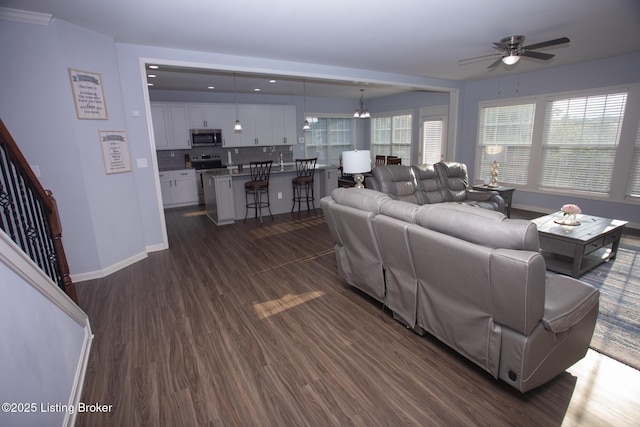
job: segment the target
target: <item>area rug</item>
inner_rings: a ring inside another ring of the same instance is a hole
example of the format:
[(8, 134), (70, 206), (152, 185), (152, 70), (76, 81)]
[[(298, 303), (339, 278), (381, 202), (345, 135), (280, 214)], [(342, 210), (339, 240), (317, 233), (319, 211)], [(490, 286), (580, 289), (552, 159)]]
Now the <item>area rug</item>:
[(605, 263), (581, 276), (579, 279), (598, 288), (601, 292), (599, 314), (591, 344), (591, 348), (614, 359), (640, 370), (640, 247), (628, 244), (620, 243), (616, 260)]

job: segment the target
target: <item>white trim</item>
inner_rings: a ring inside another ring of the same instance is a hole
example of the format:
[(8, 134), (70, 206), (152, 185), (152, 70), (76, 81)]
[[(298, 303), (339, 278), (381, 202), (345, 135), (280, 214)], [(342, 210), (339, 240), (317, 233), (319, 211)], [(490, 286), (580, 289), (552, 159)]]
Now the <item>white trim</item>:
[(151, 245), (149, 245), (145, 247), (146, 252), (149, 253), (168, 249), (168, 245), (163, 243), (159, 244)]
[(137, 262), (147, 257), (147, 252), (142, 252), (129, 258), (118, 262), (104, 269), (91, 272), (82, 273), (76, 274), (71, 277), (73, 282), (76, 283), (100, 278), (105, 277), (116, 272)]
[(154, 176), (154, 181), (156, 193), (156, 198), (162, 236), (162, 240), (161, 245), (165, 248), (169, 248), (166, 222), (163, 204), (156, 148), (153, 126), (153, 121), (151, 113), (151, 107), (148, 88), (147, 86), (146, 67), (147, 63), (155, 64), (157, 62), (151, 62), (143, 58), (139, 58), (141, 83), (143, 88), (144, 105), (149, 135), (149, 141), (151, 156), (152, 169)]
[(0, 19), (18, 22), (41, 25), (49, 25), (53, 19), (53, 15), (49, 14), (27, 11), (15, 9), (0, 7)]

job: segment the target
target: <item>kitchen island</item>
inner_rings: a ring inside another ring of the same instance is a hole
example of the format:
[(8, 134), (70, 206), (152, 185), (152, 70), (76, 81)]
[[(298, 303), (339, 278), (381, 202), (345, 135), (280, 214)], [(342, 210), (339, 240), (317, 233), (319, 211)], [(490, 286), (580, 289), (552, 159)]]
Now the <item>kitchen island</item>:
[[(232, 223), (236, 220), (244, 220), (246, 209), (245, 189), (244, 184), (252, 179), (247, 164), (241, 171), (235, 166), (220, 170), (214, 170), (205, 174), (205, 206), (209, 217), (218, 225), (222, 225)], [(293, 194), (292, 180), (296, 175), (295, 163), (280, 166), (275, 163), (271, 169), (269, 191), (270, 195), (271, 211), (274, 215), (291, 212)], [(322, 196), (320, 189), (320, 183), (325, 169), (317, 166), (314, 179), (315, 208), (319, 209), (319, 202)], [(247, 219), (252, 219), (255, 213), (251, 210), (248, 214)], [(301, 210), (306, 210), (306, 204), (301, 204)], [(268, 210), (263, 210), (263, 217), (268, 215)], [(297, 213), (297, 204), (295, 210)]]

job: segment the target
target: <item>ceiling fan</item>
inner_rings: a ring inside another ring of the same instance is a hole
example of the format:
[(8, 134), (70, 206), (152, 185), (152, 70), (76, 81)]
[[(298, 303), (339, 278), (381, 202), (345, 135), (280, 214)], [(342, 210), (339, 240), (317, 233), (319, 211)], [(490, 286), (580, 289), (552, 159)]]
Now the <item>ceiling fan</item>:
[(493, 43), (495, 49), (499, 49), (502, 53), (498, 53), (460, 60), (459, 62), (474, 60), (489, 57), (500, 55), (501, 57), (491, 64), (488, 68), (495, 68), (502, 62), (508, 65), (513, 65), (517, 63), (521, 57), (526, 57), (544, 60), (549, 60), (556, 55), (539, 52), (535, 52), (534, 50), (540, 49), (570, 42), (569, 38), (565, 37), (555, 39), (533, 44), (528, 46), (524, 45), (525, 36), (521, 35), (514, 35), (503, 38), (500, 42)]

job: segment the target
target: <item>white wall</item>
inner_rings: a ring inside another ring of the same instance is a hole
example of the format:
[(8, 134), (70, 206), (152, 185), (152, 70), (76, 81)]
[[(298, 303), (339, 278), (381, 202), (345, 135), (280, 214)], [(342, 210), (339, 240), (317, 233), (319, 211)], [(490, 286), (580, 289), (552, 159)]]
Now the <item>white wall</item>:
[[(63, 240), (72, 276), (100, 276), (118, 266), (146, 256), (134, 174), (130, 173), (106, 175), (98, 135), (98, 130), (127, 130), (122, 104), (121, 87), (113, 41), (108, 37), (56, 19), (47, 26), (2, 21), (0, 28), (0, 51), (3, 57), (3, 72), (0, 81), (0, 91), (3, 95), (0, 107), (0, 115), (30, 164), (40, 166), (42, 186), (52, 190), (58, 202), (63, 230)], [(109, 120), (79, 120), (76, 115), (68, 72), (68, 68), (92, 71), (101, 74)]]

